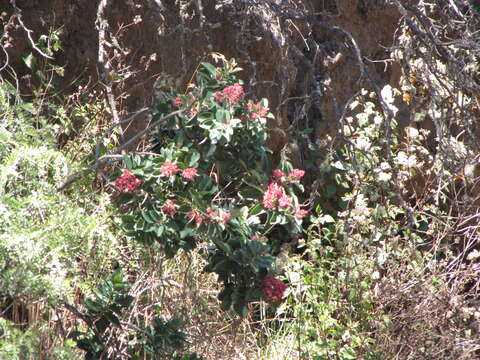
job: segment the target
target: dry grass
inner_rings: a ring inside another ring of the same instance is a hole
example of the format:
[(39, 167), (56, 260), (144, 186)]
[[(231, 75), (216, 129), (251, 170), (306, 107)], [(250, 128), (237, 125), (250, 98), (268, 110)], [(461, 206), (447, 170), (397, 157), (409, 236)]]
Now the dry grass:
[(376, 302), (378, 315), (390, 317), (389, 325), (380, 329), (376, 335), (378, 344), (377, 352), (386, 358), (407, 360), (412, 359), (476, 359), (480, 357), (480, 307), (478, 301), (478, 264), (463, 264), (455, 271), (448, 271), (448, 261), (437, 262), (434, 259), (415, 268), (404, 264), (391, 264), (383, 280), (378, 285)]

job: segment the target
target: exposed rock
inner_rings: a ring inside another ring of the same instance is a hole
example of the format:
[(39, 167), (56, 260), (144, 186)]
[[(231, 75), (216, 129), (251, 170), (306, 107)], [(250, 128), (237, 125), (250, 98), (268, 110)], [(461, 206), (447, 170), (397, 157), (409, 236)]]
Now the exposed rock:
[[(385, 1), (351, 0), (323, 1), (302, 0), (294, 3), (288, 0), (279, 0), (273, 8), (267, 5), (242, 5), (234, 1), (221, 2), (142, 0), (143, 1), (107, 2), (104, 12), (108, 22), (106, 45), (107, 64), (113, 72), (110, 79), (118, 78), (123, 81), (111, 82), (120, 117), (151, 104), (154, 98), (153, 86), (156, 79), (165, 75), (172, 75), (181, 90), (191, 80), (199, 63), (207, 58), (208, 53), (217, 52), (236, 59), (245, 71), (241, 74), (250, 96), (267, 97), (276, 116), (275, 127), (292, 130), (313, 127), (318, 138), (327, 132), (334, 133), (339, 109), (358, 89), (368, 85), (360, 76), (358, 64), (348, 40), (341, 32), (329, 30), (305, 15), (314, 12), (318, 20), (343, 28), (356, 39), (372, 79), (381, 85), (398, 80), (398, 70), (382, 60), (388, 59), (387, 47), (391, 45), (399, 16), (394, 7), (385, 5)], [(17, 0), (16, 4), (27, 27), (32, 30), (34, 39), (59, 27), (63, 28), (62, 44), (63, 50), (55, 55), (57, 64), (65, 66), (66, 74), (60, 86), (75, 89), (83, 78), (84, 87), (89, 90), (103, 88), (98, 81), (98, 56), (97, 3), (85, 0), (68, 1), (54, 0), (29, 1)], [(31, 52), (36, 55), (17, 19), (11, 16), (16, 12), (11, 4), (4, 2), (0, 6), (0, 13), (5, 12), (4, 20), (11, 43), (8, 48), (9, 64), (16, 70), (19, 77), (29, 75), (30, 71), (22, 62), (21, 57)], [(138, 117), (126, 129), (126, 138), (144, 128), (147, 117)], [(288, 18), (278, 11), (282, 7), (299, 15), (297, 19)], [(303, 97), (291, 102), (289, 97)]]

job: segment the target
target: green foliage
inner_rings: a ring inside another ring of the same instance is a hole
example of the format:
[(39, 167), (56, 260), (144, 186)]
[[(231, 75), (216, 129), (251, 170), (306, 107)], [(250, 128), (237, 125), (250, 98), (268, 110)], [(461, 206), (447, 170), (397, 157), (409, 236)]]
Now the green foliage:
[[(56, 188), (73, 171), (83, 165), (58, 150), (56, 137), (62, 132), (61, 125), (54, 120), (48, 108), (62, 109), (60, 103), (52, 104), (47, 87), (31, 96), (20, 98), (18, 90), (3, 79), (0, 83), (0, 297), (1, 314), (15, 313), (7, 299), (11, 299), (35, 314), (39, 306), (43, 316), (30, 316), (19, 321), (28, 321), (20, 331), (17, 324), (7, 320), (2, 326), (6, 334), (1, 338), (0, 357), (28, 359), (40, 358), (43, 347), (38, 345), (48, 339), (51, 359), (75, 359), (74, 342), (62, 338), (50, 327), (56, 322), (53, 311), (61, 301), (72, 299), (75, 290), (91, 288), (110, 268), (110, 260), (115, 253), (116, 240), (111, 228), (108, 208), (111, 199), (105, 194), (101, 195), (94, 193), (91, 185), (86, 181), (79, 182), (75, 188), (67, 193), (59, 193)], [(92, 273), (93, 277), (85, 276)]]
[[(390, 157), (386, 156), (387, 143), (385, 122), (376, 104), (364, 93), (349, 106), (353, 116), (347, 116), (341, 130), (346, 140), (343, 145), (330, 152), (320, 171), (320, 175), (329, 186), (323, 189), (323, 196), (336, 204), (336, 212), (330, 207), (324, 208), (320, 199), (305, 238), (298, 245), (302, 256), (289, 258), (285, 267), (285, 275), (291, 285), (288, 299), (277, 311), (277, 315), (293, 317), (293, 322), (282, 329), (284, 339), (293, 336), (296, 340), (293, 345), (301, 359), (380, 359), (382, 354), (377, 353), (378, 337), (389, 325), (390, 316), (376, 310), (378, 286), (386, 268), (404, 266), (410, 269), (422, 269), (422, 262), (430, 258), (428, 253), (420, 254), (418, 246), (427, 242), (426, 230), (436, 224), (424, 214), (412, 212), (402, 199), (416, 177), (429, 158), (428, 153), (422, 145), (422, 134), (414, 129), (408, 129), (407, 143), (401, 143), (394, 123), (388, 142)], [(394, 109), (395, 90), (387, 87), (382, 91), (386, 104)], [(429, 203), (429, 210), (436, 214), (441, 214), (441, 209)]]
[(300, 246), (304, 252), (304, 258), (290, 258), (286, 266), (285, 274), (291, 285), (290, 295), (285, 305), (277, 314), (281, 316), (283, 312), (292, 312), (294, 320), (286, 332), (293, 332), (297, 340), (296, 348), (301, 359), (329, 359), (342, 360), (363, 358), (372, 360), (377, 359), (373, 351), (372, 325), (376, 320), (373, 308), (373, 298), (372, 287), (374, 280), (371, 275), (375, 270), (374, 263), (368, 254), (358, 250), (362, 243), (354, 240), (342, 246), (342, 240), (345, 234), (341, 222), (312, 226), (309, 232), (309, 238)]
[[(69, 296), (70, 283), (82, 282), (76, 276), (80, 271), (84, 258), (83, 254), (89, 254), (95, 247), (95, 254), (85, 266), (101, 270), (104, 256), (111, 252), (114, 239), (109, 227), (109, 221), (107, 208), (109, 200), (104, 196), (83, 196), (92, 192), (87, 186), (81, 184), (76, 190), (68, 195), (58, 193), (56, 188), (75, 167), (69, 159), (55, 148), (55, 140), (52, 136), (51, 126), (47, 125), (40, 129), (35, 129), (35, 108), (32, 103), (18, 102), (9, 107), (12, 96), (8, 91), (0, 91), (0, 107), (4, 110), (0, 130), (3, 137), (0, 147), (0, 247), (0, 280), (3, 291), (13, 296), (32, 298), (46, 297), (52, 301), (61, 297)], [(4, 81), (2, 89), (12, 89)], [(72, 254), (78, 254), (76, 259)]]
[[(186, 334), (180, 331), (183, 324), (182, 319), (174, 318), (167, 321), (158, 316), (152, 319), (151, 326), (145, 327), (141, 324), (130, 324), (122, 320), (128, 313), (135, 298), (128, 294), (129, 284), (125, 281), (121, 270), (117, 270), (104, 282), (98, 290), (94, 292), (94, 297), (86, 299), (84, 304), (86, 311), (76, 314), (87, 324), (88, 329), (84, 331), (77, 331), (71, 335), (79, 348), (85, 351), (85, 359), (89, 360), (100, 359), (114, 359), (120, 356), (119, 350), (111, 336), (115, 328), (121, 329), (124, 327), (135, 330), (129, 334), (130, 340), (127, 347), (122, 352), (122, 356), (128, 353), (128, 358), (140, 358), (145, 355), (154, 356), (160, 354), (173, 354), (184, 347), (186, 340)], [(74, 307), (70, 305), (66, 306), (70, 309)]]
[[(4, 359), (15, 360), (37, 359), (41, 358), (42, 354), (41, 340), (43, 335), (56, 335), (54, 329), (48, 329), (47, 325), (32, 327), (25, 330), (21, 330), (16, 325), (9, 321), (4, 319), (0, 319), (0, 358)], [(74, 345), (72, 340), (66, 340), (64, 344), (55, 346), (50, 353), (49, 359), (56, 360), (80, 360), (80, 356), (76, 354)]]
[(95, 292), (95, 297), (85, 300), (84, 305), (87, 311), (81, 314), (82, 319), (86, 321), (89, 327), (88, 331), (84, 332), (77, 332), (72, 334), (72, 338), (76, 341), (78, 347), (85, 351), (85, 359), (97, 359), (105, 357), (106, 349), (106, 339), (104, 339), (105, 333), (110, 326), (121, 326), (119, 318), (122, 314), (122, 311), (128, 308), (134, 299), (133, 297), (127, 294), (129, 288), (128, 284), (124, 281), (122, 273), (118, 270), (110, 278), (105, 281), (97, 292)]

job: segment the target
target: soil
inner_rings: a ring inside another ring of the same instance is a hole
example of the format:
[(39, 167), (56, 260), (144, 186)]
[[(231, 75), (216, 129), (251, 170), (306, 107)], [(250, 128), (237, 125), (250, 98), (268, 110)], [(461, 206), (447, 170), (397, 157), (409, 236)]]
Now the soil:
[[(396, 85), (400, 72), (388, 60), (388, 47), (392, 44), (399, 17), (395, 8), (384, 5), (384, 1), (372, 0), (330, 0), (326, 1), (302, 0), (279, 0), (279, 4), (295, 11), (296, 19), (283, 18), (266, 6), (250, 7), (233, 2), (193, 1), (131, 0), (119, 2), (107, 1), (104, 13), (108, 21), (107, 46), (107, 65), (119, 75), (123, 81), (111, 83), (121, 117), (151, 104), (154, 99), (154, 80), (171, 74), (181, 89), (185, 87), (200, 62), (207, 59), (210, 52), (217, 52), (236, 59), (244, 70), (240, 75), (250, 96), (267, 97), (276, 116), (271, 128), (290, 129), (303, 103), (290, 98), (314, 98), (315, 89), (323, 89), (313, 107), (307, 111), (307, 121), (301, 126), (313, 126), (316, 139), (335, 131), (337, 115), (335, 103), (340, 107), (358, 90), (369, 85), (367, 79), (361, 78), (357, 61), (345, 36), (340, 31), (328, 31), (322, 23), (343, 28), (356, 40), (372, 79), (380, 86), (390, 83)], [(74, 93), (81, 84), (85, 92), (99, 87), (102, 71), (99, 65), (99, 34), (96, 24), (98, 1), (82, 0), (65, 1), (61, 0), (16, 0), (17, 9), (5, 0), (0, 5), (4, 28), (3, 45), (7, 43), (8, 63), (20, 78), (32, 76), (21, 58), (31, 52), (37, 56), (16, 16), (20, 14), (24, 24), (30, 29), (34, 40), (58, 28), (62, 28), (62, 50), (55, 55), (54, 63), (65, 67), (65, 75), (58, 86)], [(126, 130), (127, 139), (145, 127), (148, 118), (139, 116)], [(272, 130), (271, 134), (281, 133), (282, 139), (271, 139), (270, 144), (284, 143), (284, 133)], [(303, 17), (307, 11), (317, 14), (313, 20)], [(2, 64), (7, 60), (2, 52)]]

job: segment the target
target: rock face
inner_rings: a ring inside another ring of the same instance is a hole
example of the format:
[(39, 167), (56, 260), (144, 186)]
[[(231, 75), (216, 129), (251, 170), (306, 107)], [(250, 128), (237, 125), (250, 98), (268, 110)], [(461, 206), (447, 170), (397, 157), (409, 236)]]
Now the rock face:
[[(84, 89), (102, 88), (99, 84), (99, 51), (99, 5), (105, 18), (105, 63), (111, 74), (110, 82), (121, 117), (152, 103), (154, 81), (170, 74), (181, 90), (190, 81), (199, 62), (206, 60), (210, 52), (220, 52), (228, 58), (234, 57), (245, 71), (240, 75), (246, 83), (246, 90), (256, 97), (268, 97), (277, 122), (271, 126), (288, 130), (287, 134), (306, 127), (314, 127), (316, 137), (334, 131), (338, 114), (346, 100), (359, 89), (368, 85), (360, 75), (357, 59), (345, 33), (328, 27), (337, 26), (351, 34), (358, 44), (371, 77), (380, 85), (389, 83), (394, 72), (389, 63), (380, 61), (388, 58), (386, 47), (391, 45), (399, 15), (393, 7), (385, 6), (384, 1), (368, 0), (331, 0), (322, 2), (311, 0), (278, 0), (274, 4), (246, 5), (236, 1), (184, 1), (144, 0), (136, 1), (42, 0), (34, 2), (27, 0), (18, 0), (12, 4), (5, 1), (0, 4), (5, 33), (3, 40), (7, 43), (8, 62), (20, 78), (30, 73), (20, 58), (31, 52), (37, 56), (17, 18), (20, 13), (24, 25), (33, 31), (33, 39), (62, 27), (62, 51), (55, 54), (55, 62), (65, 67), (65, 75), (60, 86), (75, 91), (80, 79), (84, 79)], [(126, 137), (131, 136), (145, 126), (146, 118), (139, 117), (128, 127)]]

